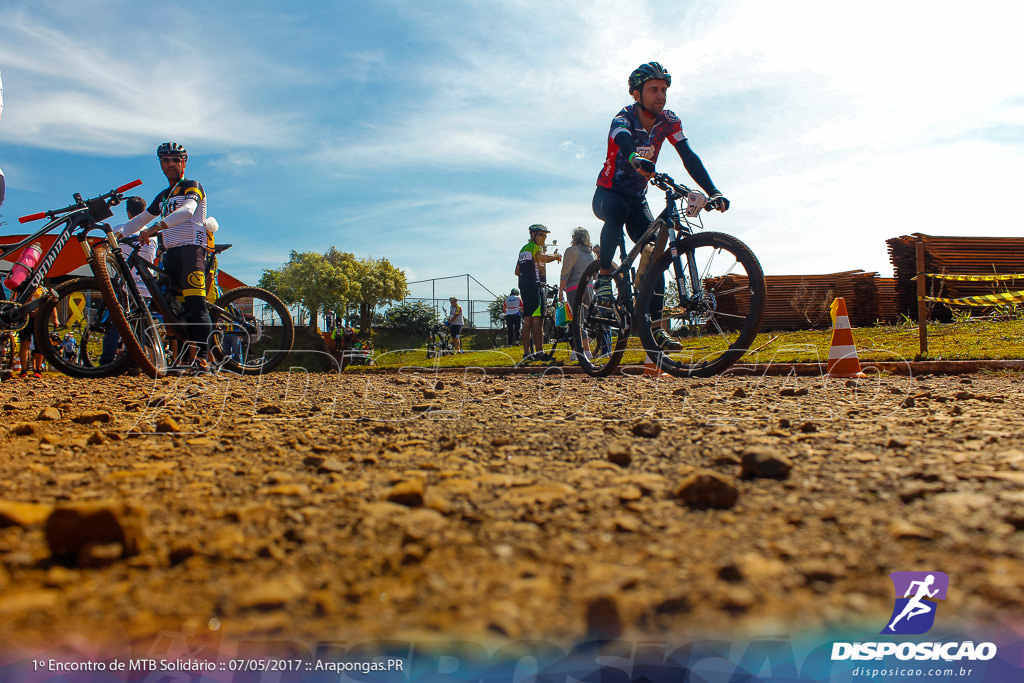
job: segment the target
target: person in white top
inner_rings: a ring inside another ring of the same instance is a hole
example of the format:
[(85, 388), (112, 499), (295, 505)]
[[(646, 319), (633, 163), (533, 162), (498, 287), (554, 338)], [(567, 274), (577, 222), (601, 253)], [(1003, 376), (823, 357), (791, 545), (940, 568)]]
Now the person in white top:
[(519, 340), (522, 318), (522, 310), (523, 302), (519, 295), (518, 289), (512, 288), (509, 296), (504, 299), (503, 304), (503, 309), (508, 337), (508, 345), (513, 346), (517, 344)]
[(458, 303), (457, 298), (453, 296), (449, 298), (451, 306), (449, 312), (448, 323), (453, 339), (453, 346), (455, 353), (461, 353), (461, 332), (464, 322), (462, 307)]
[[(150, 237), (147, 241), (140, 237), (139, 242), (139, 256), (152, 264), (155, 260), (158, 244), (157, 237)], [(145, 199), (139, 196), (133, 196), (125, 199), (125, 207), (129, 220), (145, 211), (147, 205)], [(151, 298), (151, 292), (134, 267), (132, 271), (137, 287), (144, 298)], [(114, 232), (123, 234), (124, 224), (114, 227)]]

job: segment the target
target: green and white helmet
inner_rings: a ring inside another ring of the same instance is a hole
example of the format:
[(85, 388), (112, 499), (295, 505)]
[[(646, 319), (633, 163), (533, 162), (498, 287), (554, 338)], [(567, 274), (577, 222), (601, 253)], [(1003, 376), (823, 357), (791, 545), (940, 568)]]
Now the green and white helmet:
[(636, 68), (631, 74), (628, 80), (629, 91), (630, 95), (634, 90), (642, 90), (645, 83), (649, 80), (659, 79), (665, 81), (667, 86), (671, 86), (671, 77), (668, 71), (657, 62), (648, 62)]

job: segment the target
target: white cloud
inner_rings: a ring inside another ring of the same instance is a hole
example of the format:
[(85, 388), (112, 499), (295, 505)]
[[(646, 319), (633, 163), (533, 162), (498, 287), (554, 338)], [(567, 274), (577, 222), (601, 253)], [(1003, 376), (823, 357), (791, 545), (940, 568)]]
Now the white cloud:
[[(707, 223), (749, 241), (769, 273), (827, 272), (846, 269), (889, 270), (884, 239), (917, 230), (939, 234), (1020, 234), (1024, 227), (1011, 211), (1016, 179), (1024, 176), (1024, 87), (1015, 72), (1024, 55), (1018, 36), (1024, 8), (1005, 2), (861, 2), (850, 5), (795, 0), (667, 3), (653, 0), (628, 4), (600, 0), (550, 3), (380, 3), (379, 24), (343, 23), (331, 5), (218, 11), (216, 3), (188, 37), (111, 23), (111, 12), (67, 2), (28, 4), (6, 12), (0, 31), (0, 59), (9, 93), (0, 135), (9, 144), (106, 156), (150, 153), (155, 140), (180, 139), (205, 150), (227, 184), (215, 197), (247, 197), (253, 173), (275, 173), (280, 187), (273, 197), (295, 197), (295, 229), (283, 236), (268, 227), (269, 240), (251, 253), (252, 262), (288, 255), (284, 237), (302, 248), (374, 251), (424, 277), (468, 270), (500, 289), (529, 224), (540, 221), (566, 233), (576, 225), (599, 229), (589, 205), (611, 117), (628, 101), (625, 80), (636, 64), (655, 58), (675, 75), (669, 98), (715, 181), (733, 201), (733, 209)], [(172, 10), (114, 2), (107, 5), (147, 28)], [(687, 177), (674, 153), (666, 149), (658, 165), (682, 181)], [(969, 208), (954, 208), (949, 199), (973, 192), (986, 197)], [(4, 167), (23, 178), (43, 173), (21, 161)], [(233, 222), (212, 206), (226, 226)]]
[(242, 145), (253, 147), (282, 146), (295, 133), (287, 117), (256, 110), (246, 96), (247, 87), (257, 80), (251, 69), (262, 60), (219, 49), (217, 44), (203, 41), (185, 45), (178, 39), (147, 41), (131, 30), (120, 33), (98, 26), (99, 34), (91, 32), (69, 8), (69, 17), (58, 11), (52, 16), (20, 11), (6, 12), (0, 36), (0, 63), (5, 65), (8, 87), (4, 137), (15, 144), (89, 154), (117, 155), (149, 152), (154, 140), (187, 139), (192, 144), (221, 148)]

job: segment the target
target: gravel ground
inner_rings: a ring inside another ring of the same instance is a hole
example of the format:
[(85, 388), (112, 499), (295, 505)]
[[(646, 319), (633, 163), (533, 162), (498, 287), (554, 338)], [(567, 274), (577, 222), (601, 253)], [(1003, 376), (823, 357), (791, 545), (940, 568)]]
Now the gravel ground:
[(194, 635), (342, 641), (429, 636), (478, 640), (539, 639), (566, 644), (601, 635), (640, 639), (862, 624), (881, 629), (892, 605), (890, 571), (943, 570), (952, 580), (942, 617), (965, 623), (1019, 618), (1024, 592), (1024, 467), (1021, 375), (1014, 373), (965, 377), (883, 377), (854, 381), (788, 377), (730, 377), (705, 380), (515, 376), (407, 371), (393, 375), (287, 375), (150, 380), (140, 377), (85, 381), (56, 376), (4, 383), (0, 458), (0, 639), (14, 646), (82, 642), (122, 647), (170, 630)]

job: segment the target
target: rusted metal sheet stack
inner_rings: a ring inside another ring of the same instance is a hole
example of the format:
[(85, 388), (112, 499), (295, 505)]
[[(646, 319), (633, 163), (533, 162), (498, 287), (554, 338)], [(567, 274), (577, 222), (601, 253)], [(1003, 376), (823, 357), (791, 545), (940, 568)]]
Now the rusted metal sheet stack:
[(900, 316), (900, 310), (897, 303), (896, 288), (896, 279), (879, 277), (875, 280), (878, 290), (878, 318), (880, 322), (887, 323), (893, 323), (898, 321)]
[[(1024, 274), (1024, 238), (1002, 237), (975, 237), (931, 236), (919, 233), (886, 240), (895, 276), (895, 293), (898, 310), (916, 319), (917, 294), (915, 242), (922, 241), (925, 246), (925, 272), (953, 274)], [(930, 280), (926, 281), (929, 295), (955, 298), (1024, 289), (1024, 281), (984, 282), (960, 282)], [(945, 306), (937, 305), (930, 315), (937, 320), (949, 319), (950, 315)]]
[[(831, 323), (828, 306), (833, 298), (841, 297), (845, 300), (851, 324), (855, 326), (867, 326), (880, 322), (893, 322), (898, 316), (895, 310), (891, 278), (887, 286), (881, 283), (877, 273), (856, 270), (827, 274), (805, 275), (766, 275), (766, 308), (762, 330), (786, 330), (830, 327)], [(719, 307), (729, 312), (746, 309), (750, 302), (745, 290), (741, 287), (732, 297), (719, 301)], [(722, 287), (718, 289), (732, 289), (732, 287)]]

